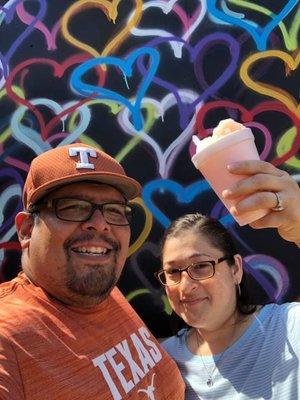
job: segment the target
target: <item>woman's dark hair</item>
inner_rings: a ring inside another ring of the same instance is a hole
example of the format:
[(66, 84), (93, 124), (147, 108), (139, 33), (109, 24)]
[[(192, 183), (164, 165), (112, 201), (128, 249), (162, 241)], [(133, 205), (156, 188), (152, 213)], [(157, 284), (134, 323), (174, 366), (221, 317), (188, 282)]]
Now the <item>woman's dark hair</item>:
[[(165, 244), (168, 239), (181, 235), (185, 231), (192, 231), (204, 235), (212, 245), (222, 251), (224, 255), (232, 256), (232, 259), (228, 260), (229, 265), (234, 265), (234, 255), (238, 253), (234, 242), (230, 234), (224, 226), (217, 220), (208, 216), (197, 213), (192, 214), (187, 214), (173, 221), (170, 226), (166, 229), (161, 242), (161, 257), (162, 257)], [(249, 291), (247, 275), (244, 272), (240, 285), (240, 295), (237, 287), (237, 308), (240, 313), (245, 315), (254, 313), (258, 307), (251, 302), (251, 296)], [(173, 312), (171, 323), (173, 329), (176, 329), (187, 325)]]

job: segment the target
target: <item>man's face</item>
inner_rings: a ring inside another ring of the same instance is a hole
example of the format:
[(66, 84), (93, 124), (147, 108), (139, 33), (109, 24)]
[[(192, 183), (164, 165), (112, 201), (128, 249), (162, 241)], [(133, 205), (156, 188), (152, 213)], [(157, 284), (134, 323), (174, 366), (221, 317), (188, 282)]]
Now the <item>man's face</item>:
[[(22, 248), (27, 247), (27, 256), (23, 257), (23, 269), (27, 276), (37, 285), (45, 289), (48, 293), (65, 303), (81, 306), (89, 306), (97, 304), (105, 298), (116, 284), (119, 278), (125, 262), (128, 250), (130, 237), (130, 226), (123, 226), (109, 225), (105, 220), (100, 210), (96, 210), (89, 220), (84, 222), (73, 222), (60, 220), (56, 217), (53, 209), (42, 208), (30, 230), (30, 238)], [(118, 201), (124, 202), (124, 198), (118, 190), (105, 184), (96, 184), (85, 182), (69, 184), (52, 192), (44, 201), (58, 198), (69, 197), (88, 200), (94, 203), (104, 203)]]

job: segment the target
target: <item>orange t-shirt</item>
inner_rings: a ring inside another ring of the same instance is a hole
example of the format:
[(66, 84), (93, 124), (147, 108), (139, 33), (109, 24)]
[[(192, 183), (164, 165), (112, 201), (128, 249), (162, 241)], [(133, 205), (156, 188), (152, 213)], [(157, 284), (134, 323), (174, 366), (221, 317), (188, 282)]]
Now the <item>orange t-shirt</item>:
[(0, 400), (111, 400), (131, 399), (136, 400), (184, 400), (184, 384), (175, 364), (161, 347), (116, 287), (107, 299), (91, 310), (79, 309), (68, 307), (50, 297), (46, 292), (30, 283), (22, 272), (15, 279), (0, 285)]

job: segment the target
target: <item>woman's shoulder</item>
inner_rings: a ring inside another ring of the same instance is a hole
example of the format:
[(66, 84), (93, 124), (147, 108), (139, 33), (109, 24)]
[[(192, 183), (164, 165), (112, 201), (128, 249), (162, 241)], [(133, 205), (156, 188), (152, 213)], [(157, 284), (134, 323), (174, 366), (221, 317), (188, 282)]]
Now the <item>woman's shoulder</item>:
[(186, 340), (186, 336), (189, 329), (185, 328), (180, 330), (177, 334), (172, 336), (165, 339), (160, 343), (163, 348), (170, 354), (175, 353), (176, 349), (180, 348), (185, 345)]
[(266, 305), (261, 309), (260, 315), (264, 318), (268, 319), (268, 317), (274, 321), (278, 320), (279, 321), (284, 322), (284, 325), (290, 325), (291, 329), (294, 326), (299, 326), (300, 322), (300, 302), (288, 302), (290, 303), (276, 304), (274, 303)]

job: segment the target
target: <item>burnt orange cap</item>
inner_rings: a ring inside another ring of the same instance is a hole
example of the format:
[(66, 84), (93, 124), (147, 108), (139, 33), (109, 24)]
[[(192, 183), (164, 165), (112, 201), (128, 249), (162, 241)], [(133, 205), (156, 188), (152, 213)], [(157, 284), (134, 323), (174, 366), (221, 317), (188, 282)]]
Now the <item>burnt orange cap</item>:
[(25, 209), (27, 209), (50, 191), (56, 188), (70, 183), (87, 180), (102, 183), (106, 183), (115, 187), (129, 200), (134, 198), (140, 194), (141, 186), (135, 179), (128, 177), (120, 164), (110, 156), (97, 148), (80, 143), (74, 143), (69, 145), (54, 148), (41, 154), (32, 160), (29, 172), (24, 185), (23, 194), (23, 201)]

